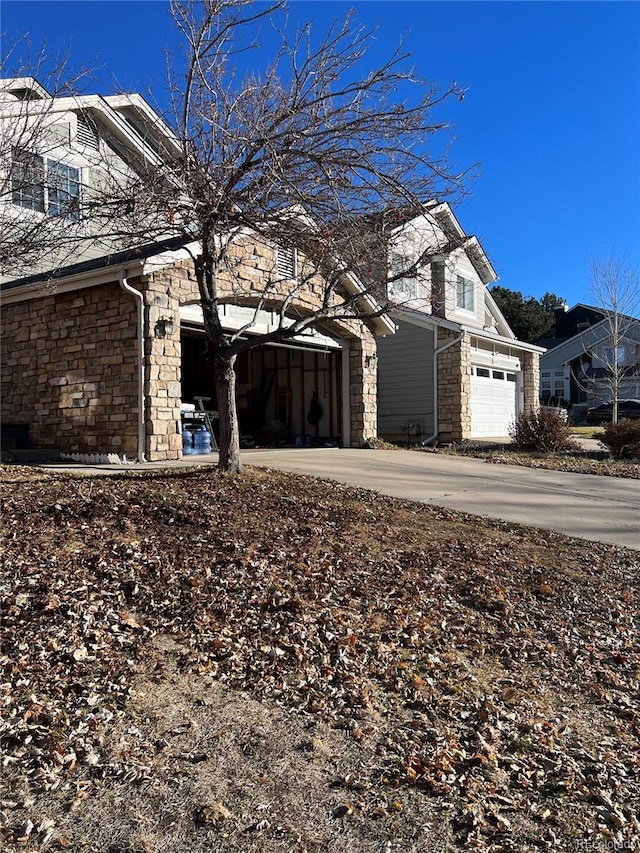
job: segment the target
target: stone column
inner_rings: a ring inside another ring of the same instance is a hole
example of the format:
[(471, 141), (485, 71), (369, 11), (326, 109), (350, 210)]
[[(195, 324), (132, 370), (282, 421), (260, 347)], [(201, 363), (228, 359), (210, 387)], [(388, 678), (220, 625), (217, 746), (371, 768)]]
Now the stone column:
[[(180, 317), (178, 297), (172, 294), (171, 276), (155, 276), (145, 289), (145, 392), (146, 458), (150, 461), (159, 461), (177, 459), (182, 457), (182, 445), (180, 423), (181, 371)], [(167, 323), (172, 324), (172, 329), (167, 331)]]
[(539, 368), (539, 353), (525, 352), (523, 355), (523, 375), (524, 397), (524, 410), (528, 411), (539, 406), (540, 375)]
[[(448, 442), (470, 438), (471, 432), (471, 355), (470, 336), (465, 334), (461, 341), (452, 344), (438, 356), (438, 440)], [(438, 348), (459, 337), (459, 332), (438, 328)]]
[(362, 337), (351, 341), (349, 352), (349, 385), (351, 429), (351, 446), (359, 447), (369, 439), (375, 437), (377, 433), (377, 346), (375, 337), (364, 325), (361, 332)]

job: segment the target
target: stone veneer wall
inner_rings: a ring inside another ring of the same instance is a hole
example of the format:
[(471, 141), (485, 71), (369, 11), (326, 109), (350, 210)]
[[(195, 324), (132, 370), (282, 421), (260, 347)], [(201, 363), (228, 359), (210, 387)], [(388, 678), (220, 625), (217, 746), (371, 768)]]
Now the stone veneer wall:
[(539, 406), (539, 392), (540, 382), (539, 359), (539, 353), (523, 352), (522, 361), (524, 392), (524, 410), (528, 411)]
[(351, 446), (358, 447), (371, 438), (377, 436), (377, 345), (375, 336), (363, 325), (361, 331), (362, 337), (351, 342), (349, 353), (350, 382), (349, 386), (351, 422)]
[[(180, 416), (181, 386), (181, 354), (178, 286), (180, 275), (175, 276), (168, 272), (163, 275), (155, 274), (145, 282), (130, 282), (135, 288), (143, 291), (145, 306), (145, 404), (146, 458), (150, 461), (172, 460), (182, 458), (182, 446)], [(173, 323), (173, 334), (163, 338), (156, 335), (157, 324), (162, 319), (170, 319)]]
[(24, 423), (29, 425), (30, 440), (36, 447), (60, 449), (65, 452), (126, 454), (129, 458), (137, 454), (137, 314), (134, 300), (115, 283), (66, 293), (51, 293), (41, 298), (4, 305), (1, 346), (2, 380), (2, 423)]
[[(471, 433), (471, 338), (466, 334), (460, 342), (451, 346), (438, 356), (438, 441), (458, 441), (469, 437)], [(459, 336), (459, 332), (438, 328), (438, 348)]]

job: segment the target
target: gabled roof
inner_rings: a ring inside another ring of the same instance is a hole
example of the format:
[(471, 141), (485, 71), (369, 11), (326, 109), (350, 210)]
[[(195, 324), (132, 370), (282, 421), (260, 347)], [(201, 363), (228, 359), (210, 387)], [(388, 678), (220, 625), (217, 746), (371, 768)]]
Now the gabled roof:
[[(469, 258), (484, 285), (497, 281), (498, 276), (483, 248), (478, 238), (473, 235), (467, 235), (457, 219), (449, 203), (433, 199), (424, 204), (422, 213), (412, 217), (396, 226), (395, 230), (399, 232), (412, 223), (418, 231), (418, 222), (422, 219), (427, 221), (431, 219), (442, 231), (447, 239), (447, 244), (441, 247), (444, 255), (457, 250), (463, 250)], [(438, 250), (437, 244), (433, 249)]]
[(14, 100), (22, 101), (27, 100), (50, 99), (51, 95), (33, 76), (24, 77), (4, 78), (0, 79), (0, 93), (4, 96), (9, 95)]
[(495, 317), (498, 322), (499, 330), (503, 336), (516, 340), (516, 337), (492, 295), (490, 291), (486, 288), (485, 293), (485, 302), (491, 314)]
[[(179, 156), (181, 150), (176, 137), (162, 119), (139, 94), (125, 94), (116, 96), (78, 95), (53, 96), (32, 77), (0, 79), (0, 105), (3, 116), (9, 117), (13, 115), (26, 117), (40, 113), (47, 116), (72, 112), (83, 112), (99, 119), (113, 135), (146, 160), (160, 165), (162, 159), (158, 152), (159, 146), (172, 156)], [(154, 145), (141, 131), (141, 126), (153, 131)], [(139, 117), (139, 126), (127, 116), (129, 110)]]
[[(547, 349), (546, 355), (553, 357), (554, 362), (560, 359), (563, 363), (567, 363), (577, 356), (588, 351), (610, 337), (610, 316), (605, 316), (600, 322), (563, 341), (556, 346)], [(634, 328), (634, 334), (633, 339), (640, 341), (640, 320), (622, 315), (626, 328)], [(626, 337), (626, 333), (622, 331), (622, 337)], [(637, 339), (635, 333), (637, 331)]]

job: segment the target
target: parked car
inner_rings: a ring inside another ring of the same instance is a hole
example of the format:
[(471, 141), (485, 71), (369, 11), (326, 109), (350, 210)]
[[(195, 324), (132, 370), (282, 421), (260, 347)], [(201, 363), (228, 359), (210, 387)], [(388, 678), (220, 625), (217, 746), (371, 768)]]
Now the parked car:
[[(598, 424), (612, 421), (613, 403), (612, 401), (602, 404), (596, 407), (588, 408), (586, 415), (586, 420), (587, 424)], [(640, 400), (636, 399), (618, 400), (618, 419), (640, 419)]]

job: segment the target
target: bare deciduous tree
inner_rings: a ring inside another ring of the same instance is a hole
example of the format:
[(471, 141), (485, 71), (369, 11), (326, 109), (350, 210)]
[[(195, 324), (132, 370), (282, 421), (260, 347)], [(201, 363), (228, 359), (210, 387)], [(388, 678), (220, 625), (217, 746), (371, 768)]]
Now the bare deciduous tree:
[[(446, 150), (438, 153), (433, 141), (447, 125), (433, 117), (444, 102), (462, 93), (454, 83), (442, 90), (415, 80), (403, 67), (409, 56), (400, 48), (382, 65), (362, 74), (373, 34), (356, 26), (352, 15), (334, 25), (318, 42), (309, 24), (292, 33), (286, 20), (284, 2), (265, 6), (229, 0), (199, 4), (174, 0), (171, 10), (186, 47), (184, 79), (172, 80), (174, 126), (183, 152), (174, 181), (183, 191), (188, 206), (175, 215), (186, 220), (201, 249), (193, 260), (203, 309), (205, 330), (214, 359), (220, 423), (220, 468), (235, 471), (240, 469), (238, 424), (235, 410), (234, 363), (239, 352), (270, 342), (281, 341), (333, 319), (364, 318), (376, 296), (380, 310), (386, 307), (379, 288), (373, 292), (377, 264), (386, 263), (386, 243), (393, 226), (420, 211), (423, 201), (462, 184), (462, 174), (451, 174)], [(296, 249), (302, 261), (294, 284), (283, 279), (277, 269), (250, 294), (239, 284), (236, 297), (257, 307), (277, 306), (281, 317), (278, 327), (266, 335), (246, 336), (247, 328), (231, 333), (224, 329), (218, 308), (230, 297), (218, 287), (221, 276), (234, 283), (236, 237), (247, 231), (278, 247)], [(273, 60), (261, 71), (242, 76), (238, 65), (256, 43), (261, 22), (275, 34), (279, 43)], [(299, 311), (311, 287), (323, 284), (315, 306)], [(416, 102), (402, 100), (416, 91)]]
[[(294, 31), (287, 20), (285, 1), (257, 5), (248, 0), (171, 0), (171, 9), (182, 45), (169, 55), (171, 108), (166, 120), (173, 130), (173, 143), (157, 162), (139, 162), (95, 193), (92, 217), (118, 211), (98, 231), (138, 244), (167, 236), (182, 236), (198, 247), (192, 254), (209, 348), (213, 357), (220, 424), (220, 470), (240, 471), (239, 433), (235, 399), (235, 360), (245, 350), (288, 339), (332, 321), (359, 321), (388, 309), (385, 285), (389, 243), (397, 226), (423, 211), (424, 201), (462, 189), (467, 173), (452, 171), (442, 111), (447, 102), (462, 98), (463, 91), (455, 82), (442, 88), (416, 79), (405, 66), (410, 56), (401, 46), (383, 63), (366, 71), (374, 33), (356, 25), (353, 14), (336, 23), (318, 40), (309, 23)], [(240, 277), (243, 240), (248, 237), (282, 253), (295, 251), (299, 260), (294, 276), (277, 264), (250, 287)], [(230, 302), (278, 311), (279, 321), (267, 334), (250, 334), (251, 322), (232, 333), (223, 327), (222, 307)], [(261, 71), (243, 71), (263, 55), (255, 52), (262, 27), (277, 44), (273, 58)], [(412, 274), (435, 247), (431, 243), (409, 260), (410, 271), (393, 270), (397, 278)]]
[(623, 256), (611, 256), (591, 262), (591, 295), (594, 305), (604, 312), (604, 336), (588, 348), (587, 354), (591, 361), (598, 361), (603, 367), (591, 371), (587, 378), (588, 385), (594, 387), (604, 387), (613, 403), (612, 423), (618, 422), (618, 403), (625, 384), (635, 379), (636, 385), (640, 380), (637, 354), (638, 336), (632, 337), (632, 330), (638, 326), (638, 316), (640, 312), (640, 277), (637, 269), (632, 267)]

